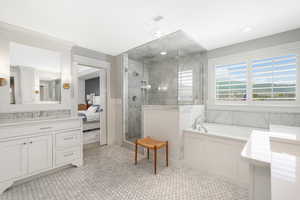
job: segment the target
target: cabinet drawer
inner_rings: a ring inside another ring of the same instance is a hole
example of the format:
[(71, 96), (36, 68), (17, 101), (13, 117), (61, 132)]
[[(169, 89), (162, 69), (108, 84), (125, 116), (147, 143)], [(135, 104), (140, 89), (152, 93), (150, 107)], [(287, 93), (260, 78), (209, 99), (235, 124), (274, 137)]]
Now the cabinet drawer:
[(72, 161), (80, 158), (80, 154), (81, 154), (80, 148), (71, 148), (73, 149), (60, 150), (56, 151), (56, 157), (55, 161), (56, 165), (64, 164), (68, 163)]
[(57, 121), (54, 125), (54, 130), (57, 131), (63, 130), (74, 129), (80, 129), (81, 127), (81, 120), (83, 119), (75, 119), (71, 120), (68, 120), (60, 122), (57, 123)]
[(56, 147), (59, 148), (64, 148), (73, 147), (71, 146), (79, 145), (81, 142), (81, 138), (80, 131), (72, 131), (68, 132), (60, 133), (56, 134)]
[(81, 129), (81, 119), (58, 120), (56, 120), (52, 119), (54, 120), (37, 121), (27, 122), (21, 122), (17, 124), (10, 124), (3, 126), (1, 126), (0, 131), (0, 139), (4, 138), (17, 137), (38, 134), (44, 132), (56, 132), (75, 129)]

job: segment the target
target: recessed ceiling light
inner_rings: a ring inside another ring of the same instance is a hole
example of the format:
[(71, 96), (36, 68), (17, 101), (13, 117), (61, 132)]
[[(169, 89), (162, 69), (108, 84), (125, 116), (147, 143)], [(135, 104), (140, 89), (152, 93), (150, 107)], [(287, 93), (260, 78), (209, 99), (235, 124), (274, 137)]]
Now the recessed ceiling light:
[(241, 30), (245, 33), (252, 31), (252, 28), (250, 27), (245, 27)]
[(165, 51), (160, 52), (161, 55), (167, 55), (167, 52)]

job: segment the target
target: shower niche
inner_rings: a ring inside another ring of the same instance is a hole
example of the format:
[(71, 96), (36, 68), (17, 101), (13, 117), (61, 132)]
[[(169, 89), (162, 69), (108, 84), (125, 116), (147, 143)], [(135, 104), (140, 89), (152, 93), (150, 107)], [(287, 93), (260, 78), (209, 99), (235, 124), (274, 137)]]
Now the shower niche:
[(123, 128), (124, 140), (128, 142), (133, 142), (137, 139), (143, 137), (142, 128), (142, 111), (144, 106), (157, 106), (180, 105), (191, 105), (203, 103), (203, 88), (204, 78), (203, 55), (204, 49), (189, 37), (183, 31), (178, 31), (131, 50), (123, 54)]

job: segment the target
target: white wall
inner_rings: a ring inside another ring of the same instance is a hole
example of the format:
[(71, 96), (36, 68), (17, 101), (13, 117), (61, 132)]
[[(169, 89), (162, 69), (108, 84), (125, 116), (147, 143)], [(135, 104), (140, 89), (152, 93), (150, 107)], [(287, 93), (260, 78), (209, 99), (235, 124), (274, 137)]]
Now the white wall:
[(148, 105), (143, 107), (143, 131), (144, 137), (150, 136), (156, 139), (169, 142), (169, 147), (170, 159), (174, 162), (182, 160), (183, 158), (184, 147), (183, 142), (183, 130), (191, 128), (194, 121), (197, 117), (204, 117), (204, 105), (193, 105), (171, 106), (162, 106)]
[[(274, 54), (277, 52), (283, 52), (296, 53), (300, 56), (300, 29), (294, 30), (245, 42), (224, 47), (209, 51), (206, 54), (208, 63), (206, 68), (208, 72), (207, 77), (205, 93), (206, 98), (206, 118), (208, 122), (257, 127), (268, 128), (270, 124), (279, 124), (293, 126), (300, 126), (300, 109), (299, 88), (297, 91), (297, 95), (298, 101), (296, 105), (288, 104), (286, 106), (272, 105), (268, 102), (263, 105), (244, 105), (228, 104), (222, 105), (214, 103), (214, 89), (213, 64), (219, 62), (229, 62), (235, 59), (259, 57)], [(297, 71), (300, 78), (300, 70)]]
[(78, 79), (78, 104), (86, 104), (85, 99), (85, 80), (83, 79)]
[(266, 48), (274, 46), (276, 46), (288, 43), (300, 41), (300, 29), (297, 29), (289, 31), (280, 33), (269, 36), (264, 37), (248, 41), (231, 45), (224, 47), (211, 50), (207, 52), (207, 56), (209, 59), (214, 58), (226, 56), (239, 53), (242, 53), (259, 49)]

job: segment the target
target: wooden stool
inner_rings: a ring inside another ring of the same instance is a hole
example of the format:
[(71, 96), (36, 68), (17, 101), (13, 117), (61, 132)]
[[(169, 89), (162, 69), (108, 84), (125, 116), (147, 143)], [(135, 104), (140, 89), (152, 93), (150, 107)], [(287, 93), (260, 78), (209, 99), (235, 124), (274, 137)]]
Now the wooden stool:
[(149, 161), (149, 149), (153, 149), (154, 151), (154, 174), (156, 174), (157, 168), (157, 150), (164, 147), (166, 148), (166, 165), (168, 168), (168, 141), (160, 141), (153, 139), (149, 137), (145, 137), (147, 138), (144, 138), (136, 140), (135, 145), (135, 165), (137, 164), (137, 160), (138, 146), (139, 145), (145, 148), (147, 148), (147, 157)]

